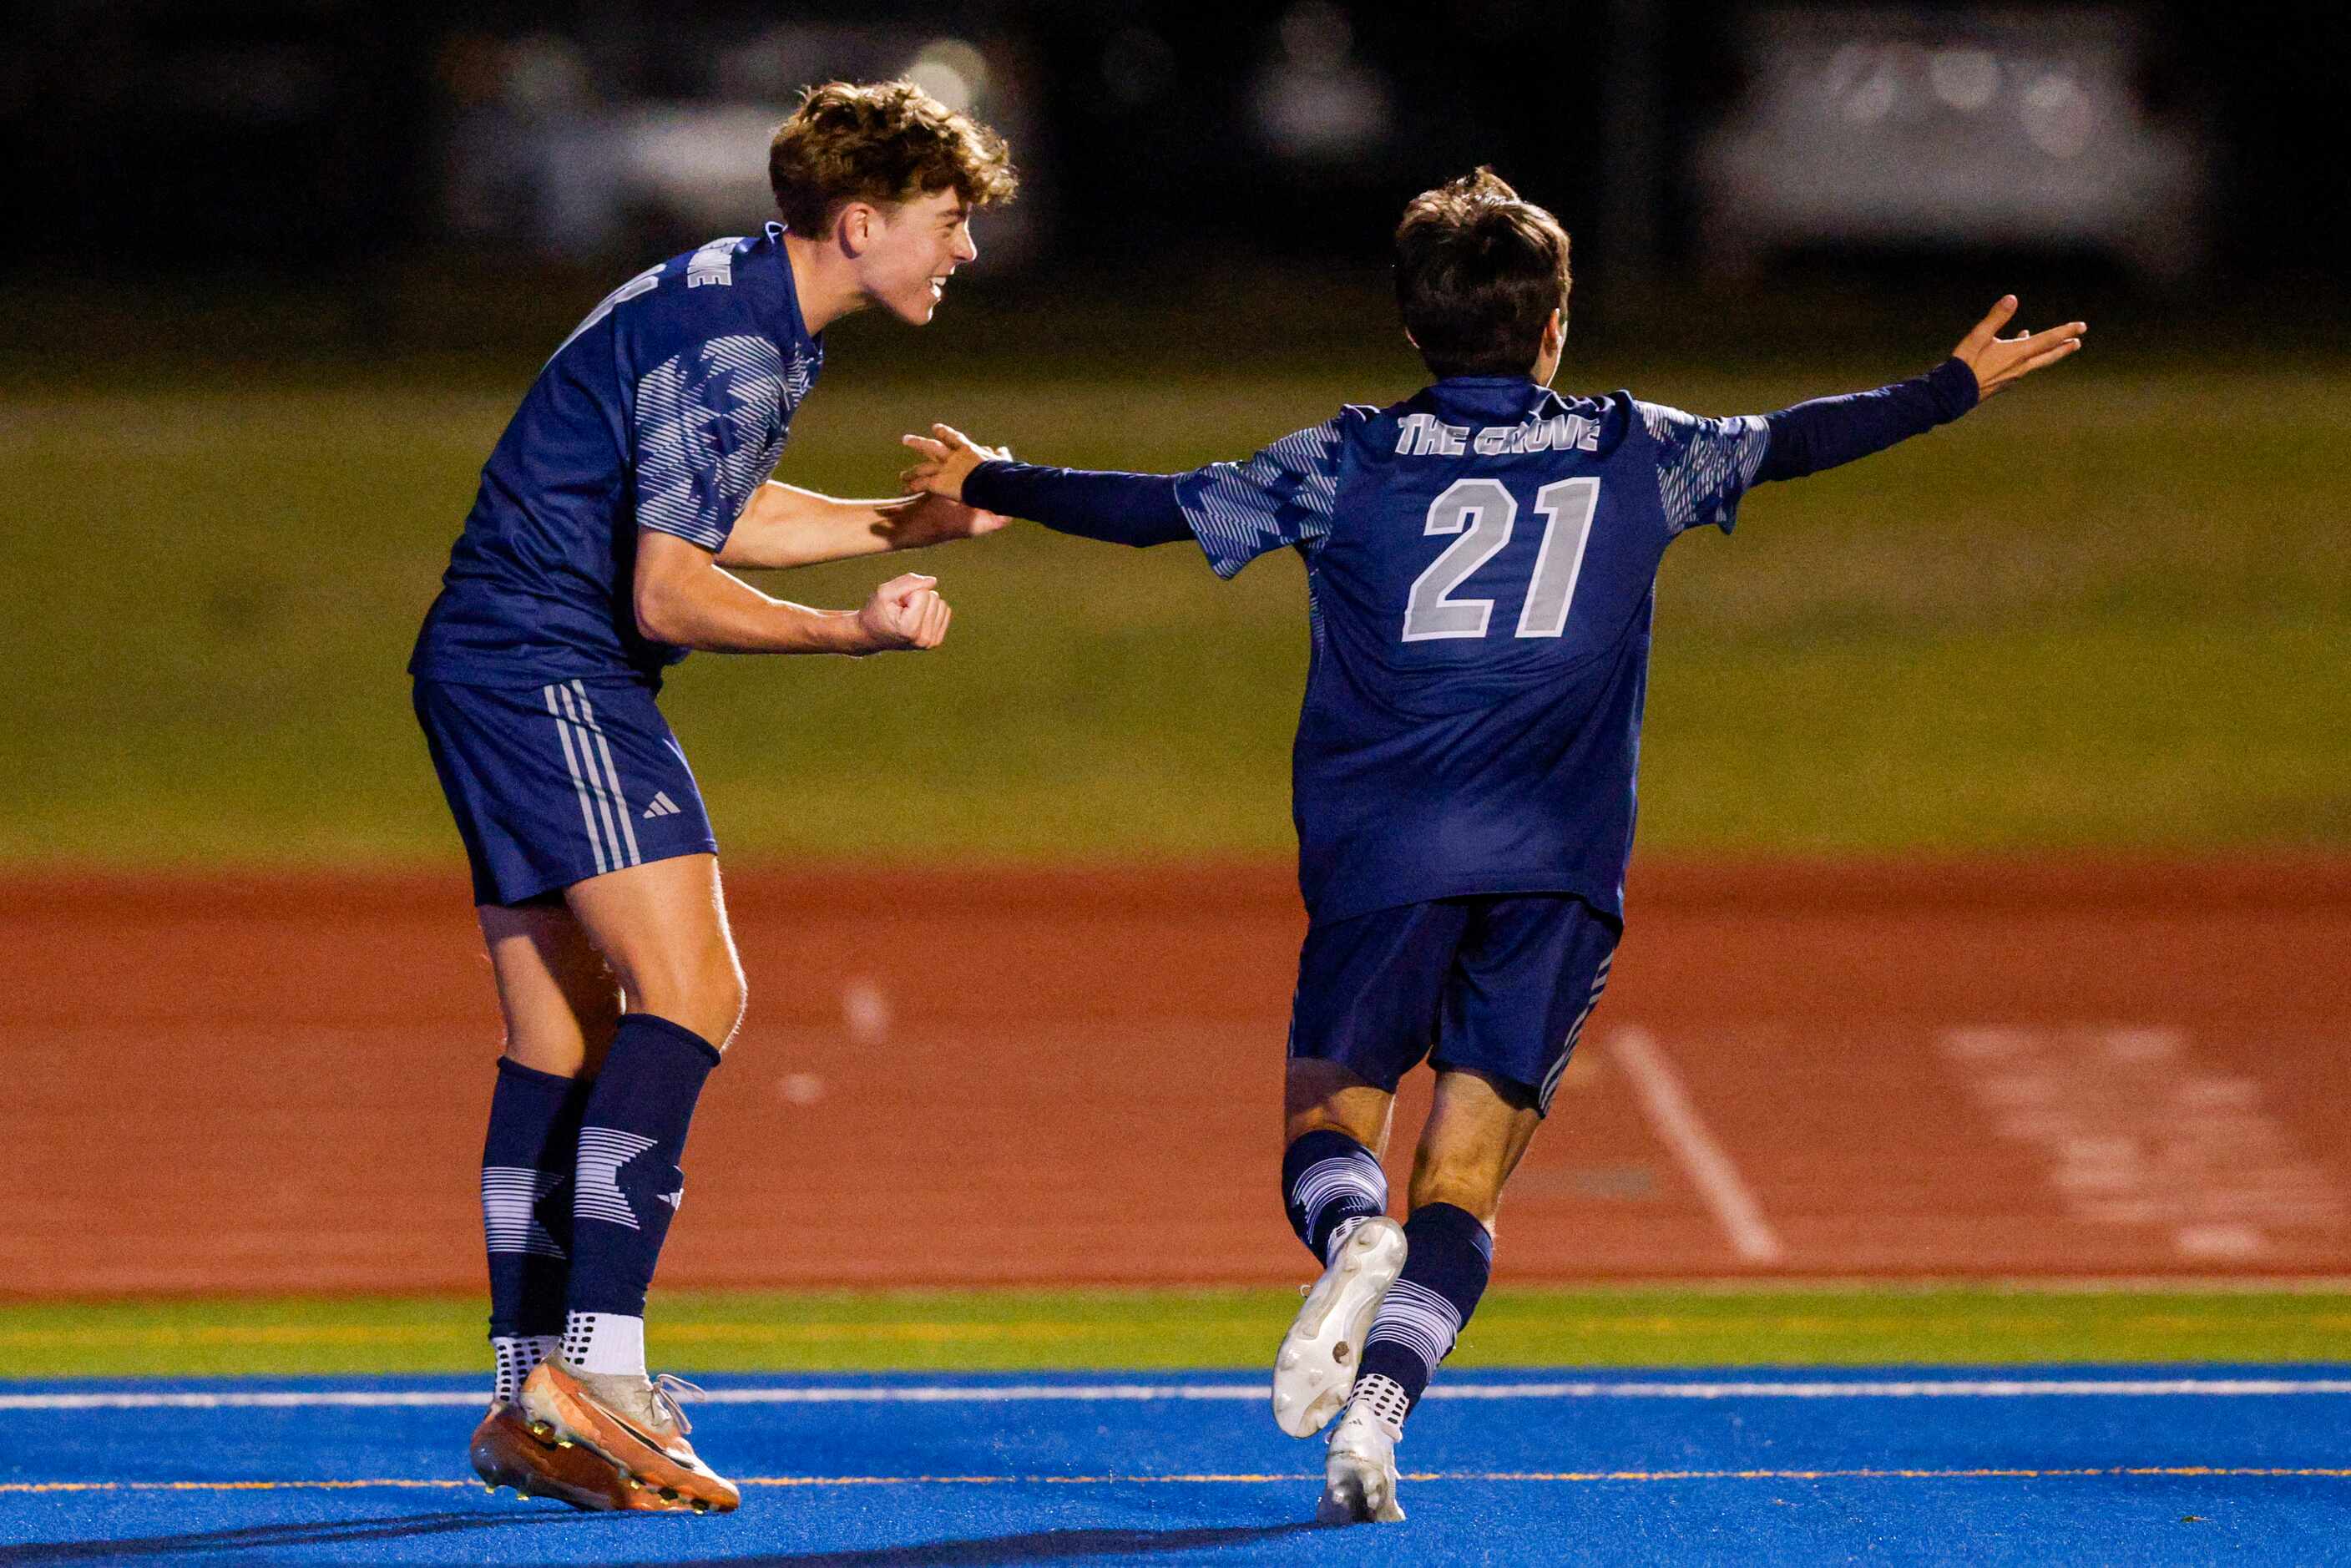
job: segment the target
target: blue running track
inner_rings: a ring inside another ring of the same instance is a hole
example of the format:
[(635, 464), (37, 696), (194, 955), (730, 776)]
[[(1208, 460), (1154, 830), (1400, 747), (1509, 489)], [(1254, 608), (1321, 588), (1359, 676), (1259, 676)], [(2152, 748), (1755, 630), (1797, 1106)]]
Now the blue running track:
[(1262, 1384), (1238, 1374), (713, 1379), (695, 1434), (706, 1458), (745, 1484), (745, 1507), (733, 1517), (593, 1516), (482, 1491), (465, 1470), (464, 1442), (479, 1412), (478, 1383), (448, 1379), (0, 1385), (0, 1563), (632, 1563), (776, 1564), (1657, 1563), (1662, 1562), (2314, 1563), (2351, 1561), (2351, 1367), (1458, 1374), (1420, 1409), (1401, 1452), (1405, 1525), (1315, 1530), (1321, 1447), (1282, 1437), (1264, 1407)]

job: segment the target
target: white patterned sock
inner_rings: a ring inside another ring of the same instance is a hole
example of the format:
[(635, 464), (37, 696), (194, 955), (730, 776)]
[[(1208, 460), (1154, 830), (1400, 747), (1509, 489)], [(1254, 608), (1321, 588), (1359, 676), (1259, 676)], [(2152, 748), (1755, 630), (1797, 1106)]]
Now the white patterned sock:
[(563, 1362), (576, 1370), (602, 1375), (646, 1376), (643, 1343), (643, 1320), (640, 1316), (570, 1311), (561, 1345)]
[(1360, 1377), (1352, 1389), (1349, 1403), (1350, 1408), (1363, 1408), (1383, 1427), (1393, 1443), (1401, 1440), (1404, 1424), (1412, 1402), (1402, 1385), (1384, 1375), (1374, 1374)]
[(491, 1343), (494, 1357), (494, 1402), (512, 1402), (517, 1397), (522, 1382), (539, 1363), (557, 1354), (561, 1343), (559, 1335), (492, 1336)]

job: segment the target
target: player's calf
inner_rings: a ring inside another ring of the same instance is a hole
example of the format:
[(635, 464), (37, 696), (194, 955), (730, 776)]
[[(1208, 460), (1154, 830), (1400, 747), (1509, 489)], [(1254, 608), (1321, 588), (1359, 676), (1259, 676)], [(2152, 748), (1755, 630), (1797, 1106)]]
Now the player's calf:
[(1395, 1446), (1402, 1440), (1405, 1422), (1468, 1321), (1489, 1280), (1492, 1239), (1484, 1223), (1464, 1208), (1439, 1202), (1416, 1210), (1402, 1229), (1408, 1249), (1402, 1270), (1384, 1296), (1364, 1341), (1360, 1371), (1330, 1442), (1326, 1461), (1326, 1488), (1319, 1516), (1326, 1522), (1401, 1520), (1404, 1516), (1395, 1496)]
[(1384, 1174), (1370, 1149), (1344, 1134), (1322, 1128), (1295, 1139), (1284, 1155), (1284, 1199), (1295, 1233), (1326, 1267), (1310, 1289), (1277, 1354), (1271, 1401), (1277, 1423), (1293, 1437), (1310, 1437), (1329, 1422), (1344, 1403), (1374, 1312), (1406, 1259), (1403, 1228), (1384, 1217), (1387, 1191)]
[(561, 1359), (574, 1374), (644, 1377), (643, 1312), (666, 1231), (682, 1203), (684, 1182), (681, 1163), (694, 1111), (705, 1079), (721, 1061), (717, 1047), (687, 1029), (650, 1014), (632, 1013), (622, 1019), (612, 1048), (585, 1103), (572, 1197), (572, 1245)]

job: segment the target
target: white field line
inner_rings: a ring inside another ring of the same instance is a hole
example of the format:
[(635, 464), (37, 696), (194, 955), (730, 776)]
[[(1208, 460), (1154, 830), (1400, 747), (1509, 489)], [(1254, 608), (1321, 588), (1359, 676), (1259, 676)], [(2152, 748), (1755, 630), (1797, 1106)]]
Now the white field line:
[[(1708, 1382), (1562, 1382), (1434, 1385), (1427, 1392), (1431, 1398), (1491, 1400), (1992, 1398), (2351, 1396), (2351, 1378), (2151, 1378), (2147, 1379), (1759, 1380)], [(1266, 1385), (1253, 1384), (1147, 1384), (756, 1387), (706, 1391), (691, 1402), (716, 1405), (925, 1404), (1064, 1402), (1253, 1401), (1267, 1398)], [(480, 1392), (455, 1390), (327, 1391), (122, 1392), (0, 1395), (0, 1410), (368, 1408), (476, 1406), (485, 1403)]]
[[(1737, 1481), (1927, 1480), (2101, 1479), (2351, 1479), (2351, 1469), (2309, 1467), (2114, 1466), (2058, 1469), (1718, 1469), (1580, 1471), (1405, 1471), (1399, 1479), (1416, 1482), (1607, 1483)], [(736, 1478), (742, 1488), (844, 1488), (956, 1486), (1081, 1486), (1300, 1484), (1320, 1479), (1315, 1472), (852, 1476), (750, 1476)], [(110, 1480), (0, 1482), (0, 1494), (349, 1490), (377, 1489), (449, 1490), (471, 1490), (478, 1482), (448, 1479), (365, 1478), (296, 1479), (137, 1481)]]
[(1655, 1130), (1674, 1152), (1740, 1256), (1751, 1263), (1772, 1263), (1783, 1257), (1783, 1248), (1732, 1162), (1698, 1117), (1677, 1074), (1646, 1030), (1628, 1028), (1616, 1030), (1608, 1040), (1607, 1056), (1628, 1074)]

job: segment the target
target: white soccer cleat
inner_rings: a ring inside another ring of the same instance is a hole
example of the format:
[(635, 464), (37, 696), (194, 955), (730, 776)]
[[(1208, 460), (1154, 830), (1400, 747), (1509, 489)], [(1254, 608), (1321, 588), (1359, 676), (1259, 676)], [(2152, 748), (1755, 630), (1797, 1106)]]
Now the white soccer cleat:
[(1405, 1402), (1404, 1391), (1382, 1377), (1369, 1381), (1386, 1385), (1377, 1396), (1355, 1397), (1332, 1433), (1326, 1457), (1326, 1485), (1316, 1516), (1322, 1525), (1403, 1521), (1406, 1517), (1397, 1500), (1398, 1479), (1394, 1458)]
[(1301, 1438), (1312, 1436), (1343, 1409), (1354, 1381), (1364, 1343), (1383, 1300), (1405, 1262), (1408, 1248), (1402, 1226), (1392, 1218), (1377, 1218), (1364, 1220), (1342, 1242), (1333, 1260), (1309, 1291), (1278, 1352), (1272, 1385), (1272, 1408), (1277, 1422), (1286, 1433)]

